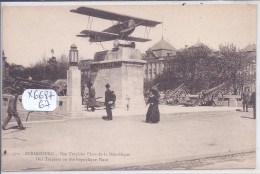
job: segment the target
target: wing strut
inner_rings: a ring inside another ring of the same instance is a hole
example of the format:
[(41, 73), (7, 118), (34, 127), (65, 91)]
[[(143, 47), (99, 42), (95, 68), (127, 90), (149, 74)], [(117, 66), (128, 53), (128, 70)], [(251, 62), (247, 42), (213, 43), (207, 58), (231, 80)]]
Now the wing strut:
[(87, 25), (87, 29), (91, 30), (92, 26), (93, 18), (94, 17), (90, 16), (89, 15)]
[(147, 26), (145, 27), (144, 38), (145, 38), (147, 30)]
[(147, 34), (147, 39), (148, 39), (150, 32), (151, 27), (150, 26)]
[(98, 42), (94, 42), (95, 43), (99, 46), (101, 45), (104, 51), (105, 51), (105, 49), (102, 43), (103, 42), (99, 42), (101, 44), (98, 44)]
[(103, 47), (102, 42), (100, 42), (101, 47), (102, 45), (103, 50), (105, 50), (104, 45)]
[(147, 38), (148, 39), (150, 32), (151, 27), (147, 26), (145, 28), (144, 38)]
[(112, 25), (115, 25), (114, 21), (112, 20), (111, 19)]

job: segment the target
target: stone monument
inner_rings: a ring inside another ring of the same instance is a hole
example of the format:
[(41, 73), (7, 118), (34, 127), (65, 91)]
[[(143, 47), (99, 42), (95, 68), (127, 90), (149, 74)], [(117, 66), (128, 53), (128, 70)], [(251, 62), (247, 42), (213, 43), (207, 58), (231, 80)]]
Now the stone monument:
[(69, 55), (69, 59), (70, 65), (69, 69), (67, 72), (67, 114), (71, 116), (73, 115), (77, 115), (77, 113), (81, 113), (82, 111), (82, 106), (81, 87), (81, 73), (78, 67), (78, 52), (77, 47), (74, 43), (71, 47)]
[(92, 78), (93, 85), (96, 91), (96, 97), (101, 97), (105, 100), (105, 84), (108, 83), (111, 85), (110, 90), (115, 92), (117, 100), (116, 101), (116, 107), (126, 107), (130, 97), (130, 108), (138, 106), (145, 106), (143, 91), (144, 67), (145, 61), (141, 60), (141, 54), (139, 50), (129, 47), (124, 47), (120, 46), (109, 51), (97, 52), (94, 58), (94, 61), (91, 66), (92, 72), (95, 77)]

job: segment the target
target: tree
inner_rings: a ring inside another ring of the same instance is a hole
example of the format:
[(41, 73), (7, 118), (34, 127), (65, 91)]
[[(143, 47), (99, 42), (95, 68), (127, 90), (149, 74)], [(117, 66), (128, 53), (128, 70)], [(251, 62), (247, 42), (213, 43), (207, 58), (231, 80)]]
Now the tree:
[(222, 60), (222, 66), (225, 73), (224, 72), (223, 76), (225, 79), (226, 77), (228, 84), (229, 82), (233, 89), (233, 94), (237, 95), (240, 90), (243, 90), (240, 88), (243, 88), (245, 79), (245, 74), (242, 74), (249, 65), (249, 62), (247, 58), (246, 53), (241, 51), (237, 51), (236, 47), (234, 44), (230, 44), (222, 45), (222, 43), (219, 47), (220, 52)]
[(157, 76), (150, 85), (154, 85), (158, 83), (163, 86), (162, 90), (173, 89), (183, 83), (192, 94), (197, 93), (203, 90), (213, 88), (223, 83), (225, 84), (225, 89), (228, 94), (232, 90), (232, 94), (239, 94), (239, 90), (240, 92), (246, 84), (250, 84), (255, 78), (255, 73), (250, 72), (249, 67), (251, 66), (255, 66), (255, 62), (252, 57), (248, 56), (246, 52), (240, 51), (237, 50), (235, 44), (221, 44), (219, 47), (219, 51), (215, 51), (202, 44), (182, 49), (177, 52), (176, 59), (172, 59), (170, 64), (172, 65), (176, 64), (177, 66), (169, 67), (163, 71), (163, 73)]
[(203, 89), (208, 82), (207, 82), (209, 78), (205, 78), (206, 74), (207, 76), (208, 66), (209, 66), (211, 62), (210, 61), (212, 60), (210, 56), (212, 52), (213, 51), (206, 46), (202, 44), (199, 44), (199, 45), (186, 48), (183, 49), (178, 52), (177, 53), (177, 60), (178, 66), (177, 71), (180, 76), (179, 77), (179, 82), (184, 83), (192, 93), (195, 93)]
[(59, 79), (66, 79), (67, 74), (67, 70), (69, 67), (68, 59), (67, 59), (66, 55), (62, 54), (57, 60), (55, 57), (51, 57), (51, 58), (47, 60), (44, 58), (43, 58), (35, 64), (31, 66), (28, 70), (28, 75), (32, 77), (33, 80), (41, 81), (42, 80), (49, 80), (53, 82), (54, 82)]

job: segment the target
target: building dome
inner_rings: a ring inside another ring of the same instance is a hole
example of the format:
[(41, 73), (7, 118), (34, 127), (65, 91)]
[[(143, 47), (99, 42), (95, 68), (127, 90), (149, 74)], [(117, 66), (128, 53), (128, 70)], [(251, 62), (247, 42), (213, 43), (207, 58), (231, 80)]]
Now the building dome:
[(149, 49), (153, 51), (160, 50), (167, 50), (176, 51), (176, 50), (172, 45), (162, 38), (162, 39), (155, 44)]
[(171, 57), (176, 55), (176, 50), (172, 45), (162, 38), (162, 39), (155, 44), (147, 50), (147, 54), (150, 54), (145, 57), (147, 58), (158, 58), (167, 57)]

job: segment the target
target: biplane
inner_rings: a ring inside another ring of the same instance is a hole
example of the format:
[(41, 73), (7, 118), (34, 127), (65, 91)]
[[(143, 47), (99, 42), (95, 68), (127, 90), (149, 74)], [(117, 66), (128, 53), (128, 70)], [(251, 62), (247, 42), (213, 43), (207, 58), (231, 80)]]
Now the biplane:
[[(124, 40), (128, 41), (145, 42), (150, 41), (150, 39), (148, 39), (149, 33), (151, 27), (155, 27), (157, 25), (162, 23), (160, 22), (143, 19), (129, 16), (110, 12), (92, 8), (86, 7), (80, 7), (75, 10), (71, 10), (71, 12), (89, 16), (89, 22), (92, 26), (93, 17), (101, 18), (106, 20), (117, 21), (117, 23), (110, 27), (102, 31), (95, 31), (91, 30), (91, 26), (90, 25), (90, 29), (81, 31), (79, 35), (76, 36), (80, 37), (89, 37), (89, 41), (92, 42), (101, 42), (115, 40)], [(143, 38), (135, 37), (130, 36), (134, 31), (137, 26), (142, 26), (146, 27), (145, 31), (147, 38)]]

